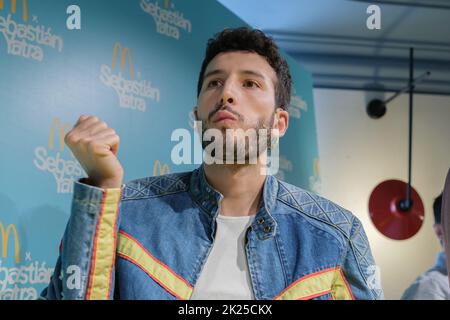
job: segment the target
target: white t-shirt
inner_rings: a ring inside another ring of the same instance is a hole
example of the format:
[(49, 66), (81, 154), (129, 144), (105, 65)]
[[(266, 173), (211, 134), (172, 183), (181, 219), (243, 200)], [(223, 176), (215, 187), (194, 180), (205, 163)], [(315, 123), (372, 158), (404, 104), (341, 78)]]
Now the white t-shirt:
[(233, 217), (218, 215), (216, 220), (217, 226), (214, 243), (206, 262), (201, 272), (198, 280), (194, 288), (191, 300), (255, 300), (251, 283), (245, 251), (245, 234), (247, 229), (251, 224), (255, 216), (245, 216)]

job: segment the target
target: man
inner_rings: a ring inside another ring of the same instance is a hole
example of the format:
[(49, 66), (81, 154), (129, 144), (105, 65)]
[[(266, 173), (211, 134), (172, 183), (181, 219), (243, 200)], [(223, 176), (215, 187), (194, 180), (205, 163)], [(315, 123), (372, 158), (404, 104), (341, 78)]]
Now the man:
[[(450, 299), (450, 290), (447, 277), (448, 275), (446, 264), (446, 256), (444, 251), (441, 251), (437, 256), (437, 260), (435, 266), (418, 277), (415, 281), (404, 293), (401, 300), (446, 300)], [(434, 214), (434, 220), (435, 222), (433, 228), (440, 242), (441, 246), (443, 246), (444, 240), (444, 236), (443, 227), (441, 223), (441, 216), (442, 194), (435, 199), (433, 204)]]
[[(41, 297), (51, 299), (287, 299), (376, 299), (382, 296), (382, 290), (374, 285), (374, 262), (361, 222), (349, 212), (323, 198), (264, 174), (271, 145), (263, 146), (266, 141), (275, 141), (287, 131), (289, 115), (287, 111), (291, 94), (291, 78), (287, 63), (282, 59), (274, 42), (258, 30), (240, 28), (225, 30), (209, 40), (198, 83), (198, 102), (194, 112), (203, 129), (221, 133), (211, 143), (224, 139), (209, 155), (214, 160), (232, 160), (232, 164), (216, 162), (204, 163), (195, 171), (141, 179), (122, 185), (123, 169), (117, 158), (119, 139), (116, 133), (96, 117), (81, 116), (74, 128), (67, 135), (65, 141), (86, 171), (88, 178), (75, 183), (71, 216), (62, 243), (54, 277)], [(225, 148), (226, 144), (236, 145), (251, 138), (237, 135), (238, 129), (258, 131), (272, 128), (266, 138), (258, 139), (256, 161), (254, 155), (255, 141), (244, 148), (244, 157), (239, 157), (234, 149)], [(75, 273), (81, 274), (81, 281), (76, 282)], [(210, 144), (204, 142), (206, 152)]]
[[(450, 267), (450, 210), (450, 167), (447, 173), (445, 182), (444, 186), (442, 203), (441, 210), (441, 216), (443, 228), (444, 237), (444, 245), (446, 256), (446, 261), (447, 271)], [(450, 280), (450, 274), (449, 276), (449, 282)]]

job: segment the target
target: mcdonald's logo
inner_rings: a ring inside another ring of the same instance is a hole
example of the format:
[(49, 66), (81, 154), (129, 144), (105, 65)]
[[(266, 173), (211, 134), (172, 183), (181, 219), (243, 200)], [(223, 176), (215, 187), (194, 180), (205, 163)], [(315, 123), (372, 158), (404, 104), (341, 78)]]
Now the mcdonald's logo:
[(315, 158), (314, 160), (313, 167), (313, 171), (315, 176), (319, 176), (320, 174), (320, 162), (318, 158)]
[(157, 176), (166, 174), (171, 172), (169, 167), (167, 164), (161, 165), (161, 164), (159, 160), (156, 160), (153, 169), (153, 176)]
[[(23, 20), (26, 21), (28, 20), (27, 5), (27, 0), (22, 0), (23, 6)], [(16, 13), (17, 1), (15, 0), (11, 0), (11, 13), (14, 14)], [(0, 10), (3, 10), (4, 8), (4, 0), (0, 0)]]
[(134, 68), (131, 56), (131, 52), (128, 47), (123, 48), (119, 42), (116, 42), (113, 51), (112, 64), (112, 68), (113, 70), (116, 66), (117, 62), (117, 53), (119, 50), (120, 60), (120, 67), (122, 71), (126, 68), (125, 67), (126, 58), (128, 58), (128, 62), (131, 80), (133, 80), (134, 76)]
[(19, 240), (16, 228), (13, 224), (11, 224), (6, 228), (6, 232), (2, 222), (0, 222), (1, 235), (2, 245), (2, 257), (5, 258), (7, 257), (7, 253), (9, 237), (11, 230), (13, 231), (15, 243), (15, 262), (18, 263), (20, 262), (20, 249)]
[(59, 145), (60, 151), (64, 151), (64, 139), (66, 131), (68, 131), (71, 127), (70, 123), (65, 123), (64, 126), (62, 124), (59, 118), (55, 117), (52, 121), (50, 126), (49, 143), (48, 145), (49, 149), (53, 149), (54, 142), (55, 128), (55, 127), (60, 131), (56, 131), (59, 133)]

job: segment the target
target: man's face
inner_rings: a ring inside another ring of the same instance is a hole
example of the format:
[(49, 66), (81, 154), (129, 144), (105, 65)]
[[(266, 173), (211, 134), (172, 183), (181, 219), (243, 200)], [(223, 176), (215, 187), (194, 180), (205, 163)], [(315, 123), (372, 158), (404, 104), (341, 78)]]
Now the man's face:
[[(252, 129), (258, 130), (264, 128), (269, 129), (278, 127), (277, 114), (282, 113), (283, 117), (287, 117), (287, 112), (280, 109), (276, 112), (275, 103), (275, 84), (277, 80), (275, 71), (263, 57), (255, 53), (238, 51), (218, 54), (209, 64), (206, 68), (196, 110), (197, 120), (202, 121), (203, 131), (213, 128), (221, 130), (224, 135), (224, 143), (229, 136), (225, 136), (225, 129), (241, 129), (245, 130)], [(266, 150), (259, 150), (259, 154)], [(281, 128), (284, 132), (286, 128)], [(210, 142), (207, 142), (204, 147)]]

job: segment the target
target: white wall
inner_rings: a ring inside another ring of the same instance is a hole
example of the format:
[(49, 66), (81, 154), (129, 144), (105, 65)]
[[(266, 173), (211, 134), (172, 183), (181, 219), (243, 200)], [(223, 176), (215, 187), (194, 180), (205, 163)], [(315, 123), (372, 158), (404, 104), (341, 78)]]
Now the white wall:
[[(388, 105), (388, 111), (382, 119), (374, 120), (368, 117), (365, 110), (368, 99), (374, 96), (383, 97), (383, 94), (358, 91), (315, 89), (314, 94), (320, 161), (320, 170), (322, 182), (321, 194), (353, 212), (362, 222), (367, 233), (375, 260), (381, 271), (381, 279), (386, 299), (399, 299), (403, 292), (416, 277), (434, 264), (435, 256), (440, 251), (440, 245), (433, 231), (433, 215), (432, 206), (434, 198), (442, 191), (447, 171), (450, 166), (450, 97), (426, 95), (415, 95), (414, 103), (412, 184), (421, 197), (425, 207), (425, 221), (418, 233), (408, 240), (398, 241), (389, 239), (380, 233), (371, 222), (368, 211), (368, 200), (373, 188), (381, 182), (388, 179), (398, 179), (407, 182), (408, 138), (408, 94), (400, 96)], [(385, 97), (391, 96), (390, 92)]]

